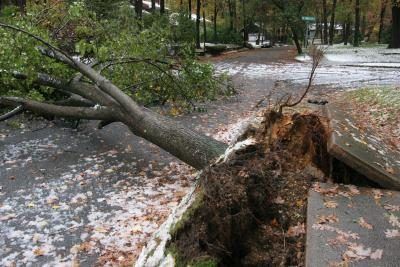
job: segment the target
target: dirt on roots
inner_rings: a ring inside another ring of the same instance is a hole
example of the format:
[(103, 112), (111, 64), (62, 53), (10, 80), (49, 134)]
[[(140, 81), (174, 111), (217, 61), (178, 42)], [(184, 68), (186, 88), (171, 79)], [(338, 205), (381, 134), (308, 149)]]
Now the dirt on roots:
[(257, 140), (256, 144), (237, 152), (231, 161), (213, 166), (203, 172), (196, 201), (173, 232), (173, 238), (169, 245), (170, 251), (174, 254), (178, 266), (185, 266), (189, 264), (193, 266), (286, 266), (291, 265), (304, 266), (305, 229), (307, 192), (313, 182), (324, 181), (329, 169), (329, 162), (326, 147), (327, 132), (323, 122), (316, 114), (305, 114), (283, 115), (273, 112), (266, 112), (262, 129), (247, 132), (246, 137), (250, 135)]

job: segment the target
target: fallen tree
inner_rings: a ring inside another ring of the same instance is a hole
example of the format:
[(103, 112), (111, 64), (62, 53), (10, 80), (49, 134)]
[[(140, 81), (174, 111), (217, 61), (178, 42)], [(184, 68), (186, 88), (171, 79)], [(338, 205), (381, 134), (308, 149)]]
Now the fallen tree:
[[(157, 114), (146, 108), (142, 107), (105, 77), (92, 67), (71, 56), (37, 36), (13, 26), (0, 23), (0, 27), (23, 33), (44, 44), (38, 49), (42, 55), (63, 63), (80, 73), (77, 77), (69, 81), (63, 80), (44, 74), (39, 74), (33, 78), (37, 84), (50, 87), (69, 95), (67, 101), (48, 103), (14, 97), (0, 97), (0, 106), (6, 106), (14, 108), (19, 112), (23, 109), (42, 115), (79, 119), (100, 120), (102, 125), (114, 122), (123, 122), (136, 135), (145, 139), (157, 145), (186, 163), (198, 169), (202, 169), (226, 150), (226, 145), (211, 138), (186, 127), (166, 117)], [(27, 79), (26, 74), (14, 73), (15, 77), (19, 79)], [(91, 83), (82, 81), (82, 76), (86, 77)], [(12, 116), (4, 116), (5, 120)], [(14, 111), (11, 115), (18, 114)]]

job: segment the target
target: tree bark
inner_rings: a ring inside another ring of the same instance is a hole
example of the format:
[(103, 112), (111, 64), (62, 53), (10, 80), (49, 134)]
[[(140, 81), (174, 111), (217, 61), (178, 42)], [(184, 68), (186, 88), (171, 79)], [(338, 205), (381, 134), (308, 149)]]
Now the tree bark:
[(20, 10), (20, 12), (21, 14), (25, 14), (26, 12), (26, 0), (16, 0), (16, 3)]
[(233, 31), (234, 27), (234, 18), (233, 5), (232, 0), (228, 0), (228, 4), (229, 18), (229, 23), (230, 31)]
[(214, 24), (214, 30), (213, 28), (214, 32), (214, 42), (217, 42), (217, 21), (218, 11), (217, 0), (214, 0), (214, 22), (213, 20)]
[(143, 0), (136, 0), (135, 3), (135, 10), (136, 16), (140, 19), (142, 18), (143, 8)]
[(332, 45), (333, 45), (334, 41), (335, 31), (335, 16), (336, 12), (337, 0), (333, 0), (332, 6), (331, 17), (330, 23), (329, 40), (329, 44)]
[(400, 3), (397, 2), (393, 0), (394, 1), (392, 5), (392, 35), (390, 44), (389, 48), (400, 48)]
[(323, 33), (323, 44), (328, 44), (328, 21), (327, 4), (327, 0), (323, 0)]
[(153, 13), (156, 9), (156, 0), (151, 0), (151, 9)]
[(293, 39), (295, 43), (298, 53), (298, 54), (302, 54), (303, 53), (302, 48), (298, 35), (296, 31), (296, 28), (295, 30), (292, 26), (291, 28), (293, 35)]
[(248, 31), (247, 26), (248, 28), (247, 22), (245, 0), (242, 0), (242, 9), (243, 25), (243, 46), (246, 46), (246, 42), (248, 41)]
[(189, 15), (189, 19), (191, 19), (192, 11), (192, 0), (188, 0), (188, 7)]
[(165, 12), (165, 0), (160, 0), (160, 14), (164, 14)]
[(387, 0), (382, 0), (381, 3), (380, 17), (379, 24), (378, 42), (378, 43), (382, 43), (382, 37), (384, 26), (384, 20), (386, 12), (387, 4)]
[(360, 0), (356, 0), (355, 3), (355, 26), (354, 39), (353, 46), (355, 47), (359, 47), (360, 43), (360, 29), (361, 15), (360, 4)]
[(201, 48), (200, 41), (200, 23), (201, 5), (201, 0), (197, 0), (196, 5), (196, 48), (200, 49)]
[(206, 50), (207, 34), (206, 16), (205, 9), (206, 11), (205, 4), (204, 0), (203, 1), (203, 7), (202, 11), (203, 15), (203, 33), (204, 37), (203, 35), (204, 41), (203, 40), (204, 47), (204, 51)]

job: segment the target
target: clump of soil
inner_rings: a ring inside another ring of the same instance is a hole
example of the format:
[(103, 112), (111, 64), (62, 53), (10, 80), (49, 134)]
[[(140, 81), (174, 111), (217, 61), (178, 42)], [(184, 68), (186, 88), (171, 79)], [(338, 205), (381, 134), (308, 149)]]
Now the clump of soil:
[(326, 130), (319, 117), (313, 114), (288, 116), (269, 112), (265, 114), (264, 128), (250, 134), (257, 139), (257, 143), (238, 152), (231, 161), (207, 168), (202, 175), (196, 204), (188, 211), (189, 215), (173, 230), (173, 238), (169, 245), (170, 250), (174, 253), (178, 266), (194, 265), (203, 266), (281, 266), (293, 265), (304, 266), (304, 258), (306, 207), (307, 192), (313, 182), (323, 181), (328, 169), (328, 160), (326, 148)]

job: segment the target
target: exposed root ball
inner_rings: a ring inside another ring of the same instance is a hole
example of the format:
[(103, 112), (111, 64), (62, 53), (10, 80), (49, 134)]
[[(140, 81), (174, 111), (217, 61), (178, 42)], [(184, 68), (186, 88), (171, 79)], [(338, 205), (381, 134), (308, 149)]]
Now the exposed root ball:
[(185, 218), (173, 232), (173, 239), (169, 246), (175, 257), (179, 266), (193, 265), (206, 266), (249, 266), (304, 265), (304, 228), (307, 191), (313, 181), (323, 181), (328, 165), (326, 146), (326, 131), (318, 116), (296, 114), (291, 117), (281, 115), (277, 113), (267, 113), (265, 117), (265, 130), (254, 134), (258, 141), (256, 145), (251, 146), (237, 153), (231, 161), (206, 169), (202, 177), (198, 199)]

